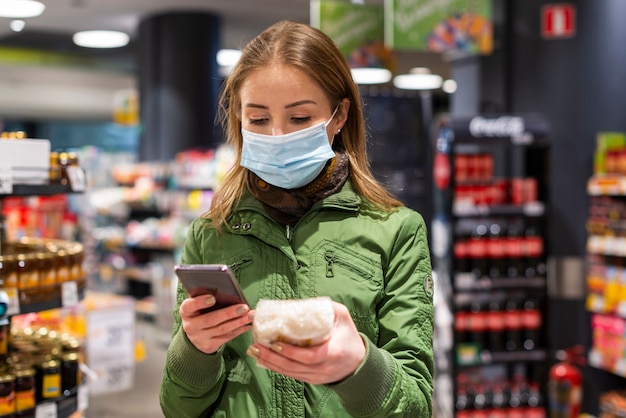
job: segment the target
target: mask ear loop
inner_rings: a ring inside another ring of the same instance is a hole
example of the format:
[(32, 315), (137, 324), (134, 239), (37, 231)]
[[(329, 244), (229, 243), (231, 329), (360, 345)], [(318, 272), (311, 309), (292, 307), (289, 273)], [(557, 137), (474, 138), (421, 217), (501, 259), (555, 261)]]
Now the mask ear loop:
[(325, 125), (328, 126), (334, 117), (337, 112), (340, 105), (339, 103), (334, 110), (331, 116), (328, 120)]

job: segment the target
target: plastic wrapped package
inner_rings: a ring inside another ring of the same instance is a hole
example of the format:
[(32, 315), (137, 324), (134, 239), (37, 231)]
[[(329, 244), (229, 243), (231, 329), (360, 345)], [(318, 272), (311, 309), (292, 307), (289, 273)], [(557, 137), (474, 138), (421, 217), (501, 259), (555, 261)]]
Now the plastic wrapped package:
[(330, 337), (334, 322), (334, 311), (331, 299), (327, 297), (316, 297), (305, 299), (277, 300), (262, 299), (257, 303), (253, 323), (252, 333), (255, 341), (267, 346), (275, 342), (284, 342), (295, 345), (304, 346), (313, 346), (321, 343)]

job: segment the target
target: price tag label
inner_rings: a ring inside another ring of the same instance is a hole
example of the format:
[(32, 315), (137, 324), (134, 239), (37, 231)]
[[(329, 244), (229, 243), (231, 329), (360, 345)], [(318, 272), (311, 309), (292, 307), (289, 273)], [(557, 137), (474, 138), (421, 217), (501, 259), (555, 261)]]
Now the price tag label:
[(617, 360), (615, 365), (614, 368), (614, 373), (618, 375), (623, 377), (626, 376), (626, 360), (622, 359), (618, 359), (620, 360)]
[(528, 202), (530, 203), (526, 203), (523, 207), (523, 211), (525, 215), (530, 216), (539, 216), (543, 214), (545, 210), (545, 205), (541, 202)]
[(112, 393), (130, 389), (134, 379), (135, 353), (135, 315), (134, 304), (128, 303), (121, 306), (116, 306), (108, 308), (98, 308), (87, 313), (87, 327), (88, 331), (86, 352), (87, 356), (87, 363), (95, 375), (89, 384), (91, 394)]
[(79, 297), (78, 292), (77, 283), (73, 281), (69, 281), (64, 283), (63, 281), (61, 290), (62, 292), (62, 307), (69, 307), (77, 305), (79, 302)]
[(591, 350), (588, 355), (588, 361), (589, 365), (596, 367), (601, 367), (603, 363), (601, 353), (595, 350)]
[(35, 418), (57, 418), (57, 408), (56, 403), (47, 402), (43, 403), (37, 405), (35, 411)]
[(16, 315), (20, 313), (19, 292), (17, 288), (6, 288), (1, 291), (5, 294), (1, 297), (8, 301), (7, 311), (5, 315), (8, 316)]
[(122, 359), (108, 359), (104, 361), (98, 361), (96, 365), (90, 368), (98, 375), (96, 379), (89, 382), (90, 392), (93, 395), (107, 394), (119, 392), (131, 389), (134, 382), (134, 371), (135, 365), (134, 361), (130, 361)]
[(86, 411), (89, 405), (89, 388), (87, 384), (83, 384), (78, 387), (77, 398), (77, 409), (80, 411)]
[(13, 191), (13, 181), (12, 170), (10, 166), (0, 165), (0, 194), (11, 194)]
[(66, 168), (67, 172), (71, 187), (73, 191), (84, 191), (86, 187), (86, 180), (84, 171), (80, 167), (76, 166), (70, 166)]

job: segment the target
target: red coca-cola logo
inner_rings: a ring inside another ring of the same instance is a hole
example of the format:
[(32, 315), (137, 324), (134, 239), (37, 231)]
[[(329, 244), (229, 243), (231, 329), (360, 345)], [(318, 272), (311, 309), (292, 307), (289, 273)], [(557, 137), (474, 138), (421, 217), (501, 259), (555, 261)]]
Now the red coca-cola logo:
[(449, 158), (447, 154), (437, 153), (435, 156), (433, 166), (433, 172), (434, 182), (437, 188), (441, 190), (448, 188), (450, 182), (450, 178), (451, 170)]
[(507, 311), (504, 315), (504, 320), (506, 328), (510, 330), (520, 329), (522, 325), (522, 313), (519, 311)]
[(529, 329), (536, 329), (540, 327), (542, 322), (541, 312), (537, 309), (532, 310), (523, 311), (521, 319), (522, 324), (524, 328)]
[(502, 331), (505, 327), (505, 320), (503, 312), (493, 311), (495, 312), (489, 312), (486, 320), (488, 329), (493, 332), (496, 331)]

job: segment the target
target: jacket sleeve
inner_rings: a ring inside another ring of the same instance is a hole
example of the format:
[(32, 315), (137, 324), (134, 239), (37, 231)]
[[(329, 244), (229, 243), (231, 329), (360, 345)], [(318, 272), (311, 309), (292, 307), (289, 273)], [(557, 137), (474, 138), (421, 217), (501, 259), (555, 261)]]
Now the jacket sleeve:
[(432, 271), (425, 223), (422, 217), (414, 211), (404, 211), (410, 214), (402, 221), (386, 264), (384, 297), (378, 306), (379, 334), (378, 341), (371, 341), (362, 335), (367, 347), (366, 357), (355, 373), (343, 381), (330, 386), (339, 396), (346, 410), (354, 417), (432, 417), (433, 373), (434, 369), (433, 350), (433, 328), (434, 324)]
[[(181, 319), (179, 313), (179, 307), (182, 301), (187, 297), (186, 293), (179, 283), (177, 287), (177, 303), (173, 313), (174, 317), (174, 322), (171, 341), (166, 356), (165, 367), (160, 390), (160, 405), (165, 417), (170, 418), (210, 416), (213, 403), (217, 400), (221, 387), (225, 380), (225, 370), (222, 352), (223, 348), (211, 355), (206, 354), (196, 349), (188, 339), (181, 325)], [(195, 264), (202, 263), (202, 258), (200, 241), (205, 224), (200, 220), (196, 220), (191, 225), (183, 249), (181, 264)]]

